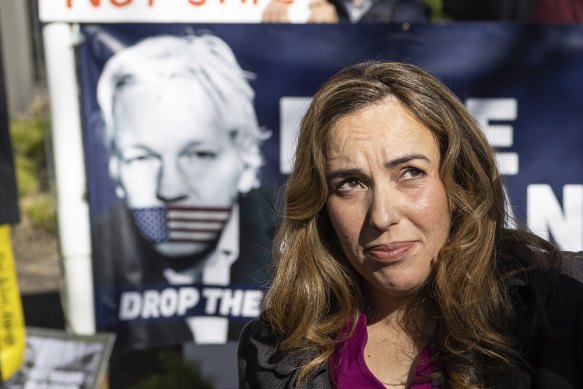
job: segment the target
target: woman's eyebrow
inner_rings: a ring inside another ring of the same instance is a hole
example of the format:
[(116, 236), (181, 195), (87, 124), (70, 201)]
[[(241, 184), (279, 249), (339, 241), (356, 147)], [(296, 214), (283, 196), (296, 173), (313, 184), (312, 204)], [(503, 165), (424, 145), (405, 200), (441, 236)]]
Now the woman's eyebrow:
[(413, 160), (422, 160), (427, 162), (431, 162), (429, 158), (422, 154), (409, 154), (411, 155), (406, 155), (392, 160), (386, 163), (385, 162), (385, 167), (389, 169), (394, 168), (398, 166), (409, 162)]
[(351, 168), (349, 169), (341, 169), (333, 171), (327, 174), (326, 173), (326, 177), (327, 181), (333, 181), (334, 179), (346, 177), (348, 176), (359, 175), (361, 174), (361, 169), (355, 168)]
[[(398, 166), (409, 162), (413, 160), (420, 160), (428, 162), (431, 162), (429, 158), (422, 154), (410, 154), (391, 160), (385, 164), (385, 168), (394, 168)], [(335, 170), (326, 174), (327, 181), (331, 181), (335, 179), (349, 176), (358, 175), (362, 173), (361, 169), (357, 168), (350, 168), (346, 169), (341, 169)]]

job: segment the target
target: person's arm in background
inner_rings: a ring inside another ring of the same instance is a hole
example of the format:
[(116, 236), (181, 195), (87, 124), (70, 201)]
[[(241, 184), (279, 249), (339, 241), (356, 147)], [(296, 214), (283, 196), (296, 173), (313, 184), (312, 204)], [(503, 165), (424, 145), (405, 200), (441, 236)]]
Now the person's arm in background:
[(310, 16), (307, 23), (338, 23), (339, 19), (337, 11), (335, 6), (331, 3), (326, 0), (312, 0), (309, 5), (310, 11)]
[[(308, 19), (308, 23), (338, 23), (338, 14), (335, 6), (326, 0), (312, 0), (309, 5), (310, 15)], [(263, 14), (262, 21), (265, 23), (289, 23), (288, 8), (292, 3), (294, 1), (284, 0), (272, 0), (267, 6)]]
[(267, 23), (289, 23), (288, 12), (288, 8), (292, 3), (292, 1), (284, 0), (272, 0), (267, 6), (263, 13), (262, 22)]

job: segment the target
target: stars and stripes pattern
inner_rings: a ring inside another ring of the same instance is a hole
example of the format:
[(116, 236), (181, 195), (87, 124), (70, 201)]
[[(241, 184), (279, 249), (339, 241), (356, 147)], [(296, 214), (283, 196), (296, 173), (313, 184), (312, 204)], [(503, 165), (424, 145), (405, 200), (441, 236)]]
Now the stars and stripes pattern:
[(162, 207), (156, 207), (154, 208), (143, 208), (131, 210), (135, 223), (142, 235), (149, 241), (153, 243), (170, 242), (209, 242), (217, 239), (224, 227), (230, 215), (230, 208), (224, 208)]

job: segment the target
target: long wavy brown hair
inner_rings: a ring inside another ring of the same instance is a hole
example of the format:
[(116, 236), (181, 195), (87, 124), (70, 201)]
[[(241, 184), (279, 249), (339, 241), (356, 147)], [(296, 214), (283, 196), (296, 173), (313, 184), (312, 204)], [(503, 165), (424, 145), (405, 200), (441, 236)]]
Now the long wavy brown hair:
[[(426, 283), (408, 302), (402, 325), (420, 334), (419, 324), (431, 320), (436, 323), (429, 341), (450, 387), (471, 388), (488, 386), (488, 377), (494, 372), (504, 372), (521, 361), (510, 335), (514, 318), (513, 299), (508, 287), (508, 279), (525, 267), (533, 267), (541, 253), (555, 252), (553, 247), (524, 230), (504, 228), (508, 221), (503, 187), (493, 152), (480, 128), (456, 96), (435, 77), (412, 65), (390, 62), (371, 62), (346, 68), (331, 78), (319, 89), (301, 123), (294, 165), (286, 185), (284, 219), (274, 242), (275, 275), (265, 300), (263, 316), (281, 337), (280, 350), (302, 349), (314, 356), (300, 371), (296, 383), (300, 382), (331, 356), (340, 329), (366, 308), (360, 289), (361, 279), (343, 255), (327, 215), (328, 188), (325, 173), (325, 149), (329, 132), (339, 118), (380, 102), (390, 96), (395, 98), (434, 134), (440, 149), (440, 177), (446, 189), (452, 220), (451, 232)], [(527, 263), (514, 260), (528, 256)]]

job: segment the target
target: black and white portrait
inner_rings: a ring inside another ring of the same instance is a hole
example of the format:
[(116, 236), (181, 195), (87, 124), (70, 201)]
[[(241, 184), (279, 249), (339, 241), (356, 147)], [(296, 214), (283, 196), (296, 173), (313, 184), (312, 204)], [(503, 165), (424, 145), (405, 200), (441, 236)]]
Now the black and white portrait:
[[(260, 145), (271, 134), (259, 125), (253, 104), (254, 92), (249, 82), (253, 75), (242, 69), (230, 47), (219, 37), (209, 34), (183, 36), (163, 35), (148, 37), (115, 53), (105, 64), (98, 80), (96, 94), (102, 121), (103, 143), (108, 155), (108, 172), (115, 185), (115, 192), (122, 205), (98, 217), (93, 229), (93, 242), (113, 242), (107, 247), (93, 247), (97, 287), (112, 285), (111, 299), (116, 300), (115, 287), (147, 289), (149, 285), (203, 285), (226, 286), (232, 283), (264, 282), (269, 250), (268, 226), (262, 218), (271, 210), (260, 193), (260, 168), (264, 164)], [(188, 335), (177, 336), (178, 330), (162, 336), (193, 340), (198, 343), (223, 343), (228, 339), (229, 319), (208, 315), (185, 318)], [(154, 322), (126, 323), (131, 326), (144, 326), (144, 331), (128, 330), (127, 337), (152, 337), (150, 329), (160, 326), (160, 332), (168, 331), (170, 324), (155, 320)], [(132, 305), (148, 303), (125, 300), (123, 292), (118, 302), (120, 318)], [(160, 339), (130, 339), (131, 343), (166, 342)], [(100, 258), (111, 264), (99, 263)]]

